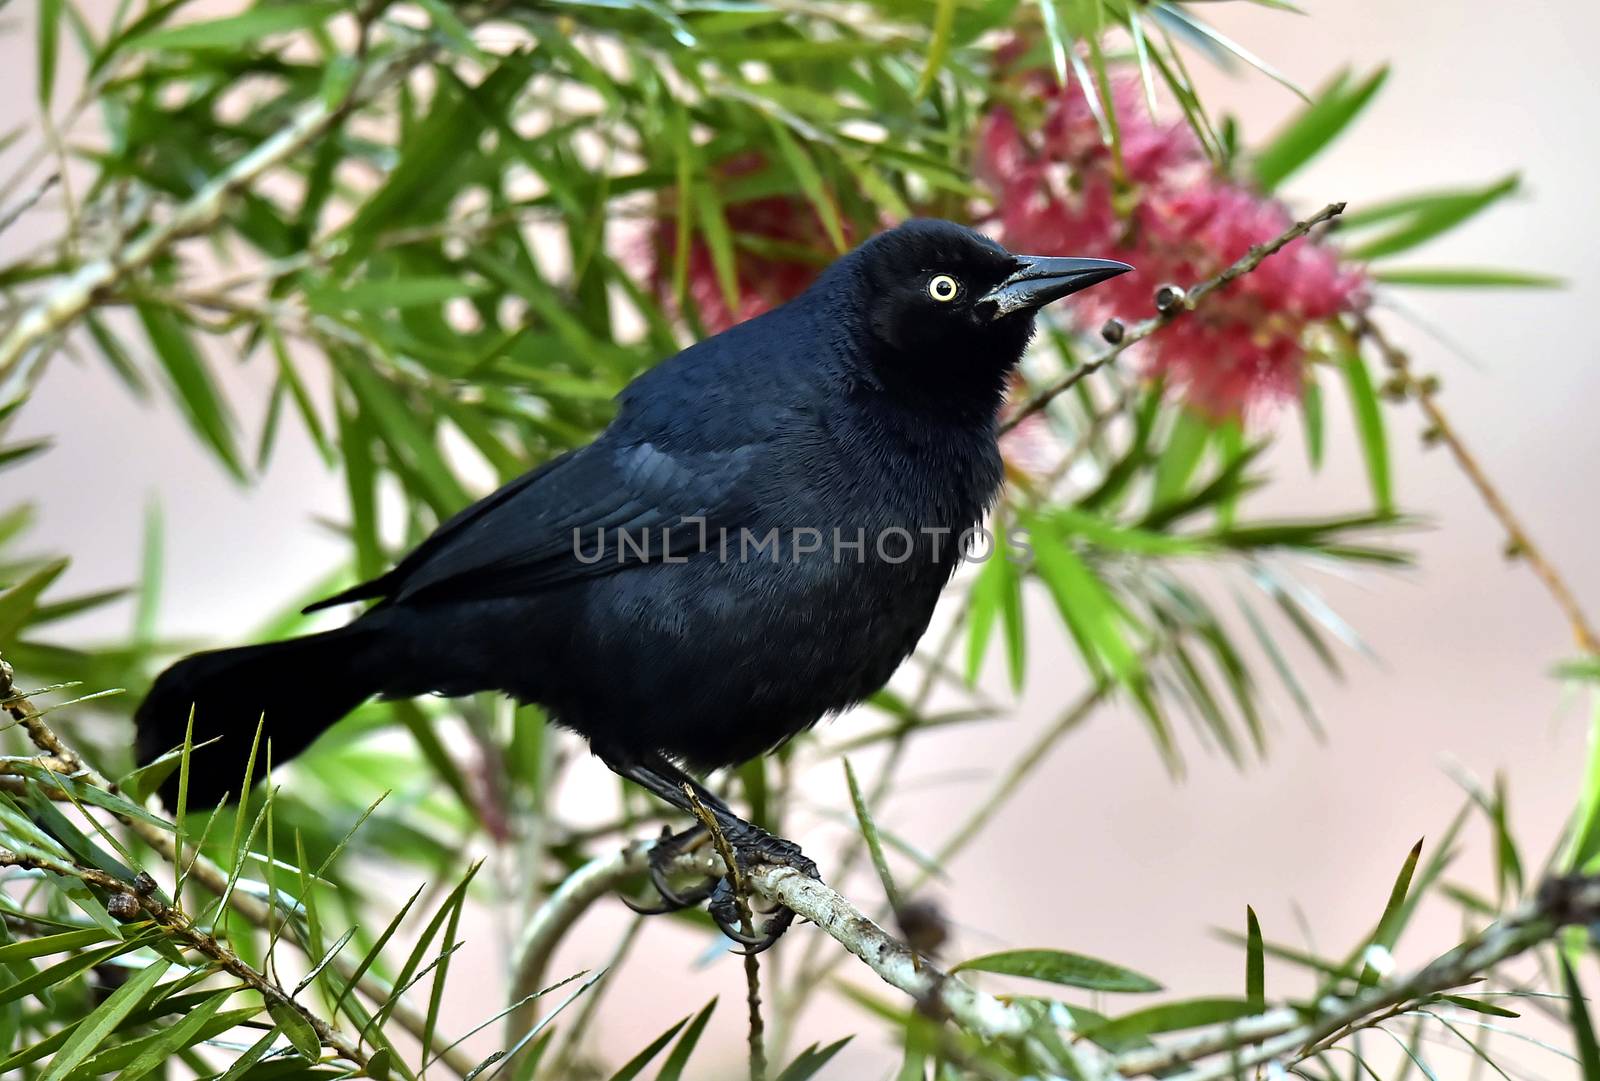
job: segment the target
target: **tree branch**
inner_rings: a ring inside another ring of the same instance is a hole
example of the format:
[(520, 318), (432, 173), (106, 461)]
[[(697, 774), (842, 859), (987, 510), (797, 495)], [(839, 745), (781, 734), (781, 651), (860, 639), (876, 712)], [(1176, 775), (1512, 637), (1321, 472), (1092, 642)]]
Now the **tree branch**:
[[(124, 795), (117, 786), (90, 767), (52, 731), (26, 696), (15, 692), (12, 667), (0, 658), (0, 704), (26, 732), (32, 742), (48, 755), (54, 771), (115, 794)], [(196, 882), (215, 896), (227, 898), (229, 907), (258, 927), (269, 928), (274, 924), (272, 906), (243, 891), (229, 888), (229, 874), (197, 851), (190, 854), (185, 867), (186, 878)], [(119, 817), (120, 821), (163, 859), (176, 866), (179, 859), (174, 835), (145, 820)], [(408, 1033), (420, 1041), (428, 1030), (425, 1016), (403, 998), (396, 999), (390, 1016)], [(448, 1039), (435, 1031), (434, 1045), (445, 1045), (439, 1060), (459, 1076), (466, 1076), (478, 1063)], [(393, 989), (369, 972), (356, 985), (357, 991), (379, 1006), (394, 997)], [(355, 976), (357, 963), (339, 955), (330, 966), (348, 982)], [(294, 942), (304, 951), (304, 943)]]
[(164, 221), (149, 227), (101, 258), (85, 263), (28, 307), (0, 341), (0, 403), (10, 403), (25, 393), (44, 350), (29, 351), (65, 328), (95, 304), (97, 298), (153, 263), (177, 241), (208, 229), (222, 218), (233, 197), (320, 138), (349, 112), (395, 83), (411, 68), (434, 53), (434, 46), (426, 45), (399, 51), (373, 64), (341, 100), (331, 102), (319, 99), (301, 108), (282, 128), (207, 182)]
[(1429, 423), (1428, 435), (1444, 444), (1508, 536), (1508, 551), (1527, 562), (1567, 618), (1578, 648), (1587, 654), (1600, 656), (1600, 635), (1589, 620), (1570, 585), (1535, 542), (1437, 402), (1437, 381), (1430, 377), (1417, 377), (1411, 369), (1409, 355), (1392, 343), (1377, 325), (1362, 314), (1354, 319), (1355, 337), (1371, 343), (1392, 373), (1400, 389), (1415, 400)]
[[(1088, 1077), (1104, 1081), (1162, 1073), (1217, 1057), (1177, 1076), (1177, 1081), (1221, 1081), (1239, 1069), (1278, 1060), (1290, 1065), (1314, 1057), (1351, 1030), (1371, 1025), (1387, 1013), (1469, 983), (1495, 965), (1552, 939), (1563, 926), (1591, 923), (1600, 917), (1600, 876), (1552, 879), (1524, 906), (1412, 974), (1347, 1000), (1331, 1002), (1310, 1018), (1301, 1009), (1279, 1007), (1153, 1048), (1142, 1048), (1113, 1057), (1096, 1054), (1081, 1040), (1076, 1047)], [(951, 1019), (968, 1032), (987, 1039), (1022, 1040), (1039, 1024), (1038, 1014), (973, 987), (914, 954), (910, 947), (883, 929), (837, 891), (790, 868), (760, 865), (747, 870), (746, 883), (753, 894), (791, 908), (857, 957), (885, 983), (909, 995), (924, 1014)], [(646, 870), (650, 843), (637, 843), (590, 861), (572, 874), (531, 919), (524, 938), (523, 974), (536, 985), (551, 950), (594, 902)], [(697, 875), (721, 873), (722, 861), (706, 852), (682, 855), (673, 871)]]
[[(1548, 880), (1535, 897), (1517, 910), (1410, 975), (1357, 996), (1331, 1009), (1322, 1009), (1312, 1020), (1296, 1025), (1288, 1024), (1284, 1010), (1233, 1023), (1221, 1031), (1236, 1036), (1209, 1042), (1192, 1058), (1221, 1053), (1222, 1060), (1173, 1076), (1173, 1081), (1220, 1081), (1252, 1067), (1276, 1060), (1290, 1066), (1320, 1054), (1345, 1034), (1375, 1022), (1386, 1011), (1460, 987), (1497, 964), (1549, 940), (1567, 925), (1587, 925), (1600, 916), (1600, 876), (1575, 876)], [(1174, 1059), (1159, 1052), (1137, 1051), (1114, 1059), (1118, 1077), (1128, 1077), (1160, 1071), (1189, 1059)]]
[(275, 982), (245, 962), (213, 935), (202, 930), (178, 908), (168, 905), (153, 892), (142, 894), (114, 876), (99, 870), (40, 857), (0, 850), (0, 866), (42, 870), (76, 879), (111, 895), (128, 899), (130, 913), (141, 911), (185, 945), (203, 955), (259, 993), (270, 1008), (285, 1007), (300, 1015), (315, 1032), (320, 1042), (364, 1069), (370, 1058), (356, 1042), (301, 1004)]
[(1330, 221), (1342, 214), (1347, 204), (1338, 202), (1329, 204), (1307, 219), (1298, 222), (1272, 241), (1252, 247), (1244, 256), (1217, 275), (1195, 286), (1167, 309), (1124, 330), (1121, 338), (1098, 357), (1079, 366), (1017, 408), (1000, 426), (1001, 435), (1011, 430), (1023, 420), (1047, 407), (1056, 397), (1069, 390), (1084, 378), (1111, 363), (1130, 347), (1176, 319), (1194, 310), (1205, 297), (1255, 269), (1267, 259), (1320, 224)]

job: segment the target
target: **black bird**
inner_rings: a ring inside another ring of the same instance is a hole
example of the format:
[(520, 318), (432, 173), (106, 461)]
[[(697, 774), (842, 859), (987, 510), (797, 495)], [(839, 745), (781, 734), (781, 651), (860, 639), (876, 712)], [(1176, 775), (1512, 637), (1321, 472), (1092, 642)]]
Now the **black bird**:
[[(300, 639), (194, 654), (164, 671), (136, 713), (138, 758), (144, 763), (182, 743), (192, 708), (197, 756), (189, 781), (190, 806), (215, 803), (242, 774), (259, 718), (279, 764), (368, 698), (497, 691), (545, 707), (554, 722), (582, 734), (605, 764), (682, 810), (690, 783), (744, 860), (784, 862), (817, 873), (796, 847), (745, 822), (685, 773), (735, 765), (765, 752), (879, 689), (914, 648), (960, 558), (957, 538), (980, 522), (1002, 483), (997, 414), (1042, 305), (1133, 268), (1110, 260), (1016, 256), (977, 232), (943, 220), (914, 220), (876, 236), (837, 261), (796, 300), (690, 347), (630, 383), (615, 418), (593, 443), (548, 462), (455, 515), (387, 573), (312, 606), (378, 601), (348, 626)], [(653, 879), (671, 906), (712, 899), (712, 912), (731, 937), (765, 949), (793, 918), (781, 909), (754, 942), (739, 933), (725, 882), (674, 893), (659, 870), (697, 831), (660, 845)]]

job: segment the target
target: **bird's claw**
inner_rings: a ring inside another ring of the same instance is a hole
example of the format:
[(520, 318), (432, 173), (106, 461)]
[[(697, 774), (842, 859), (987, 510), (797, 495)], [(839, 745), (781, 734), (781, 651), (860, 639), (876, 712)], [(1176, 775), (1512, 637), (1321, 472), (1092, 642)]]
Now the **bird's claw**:
[(696, 906), (712, 896), (720, 880), (709, 877), (685, 891), (675, 887), (670, 882), (671, 865), (680, 855), (696, 847), (708, 838), (702, 827), (696, 826), (677, 834), (664, 827), (660, 838), (648, 853), (648, 877), (663, 902), (658, 905), (643, 905), (623, 895), (622, 900), (633, 911), (646, 915), (665, 914)]
[[(701, 826), (674, 834), (664, 828), (661, 839), (651, 848), (648, 858), (648, 877), (662, 900), (659, 905), (643, 905), (623, 895), (622, 900), (632, 911), (649, 915), (679, 911), (709, 900), (708, 911), (716, 925), (727, 937), (745, 947), (743, 954), (758, 954), (771, 947), (793, 923), (796, 913), (784, 906), (775, 907), (755, 933), (746, 933), (730, 874), (705, 879), (686, 890), (673, 886), (670, 875), (678, 857), (705, 842), (709, 836)], [(759, 865), (789, 866), (812, 878), (821, 880), (817, 867), (793, 842), (770, 834), (756, 826), (736, 820), (721, 826), (742, 874)]]
[[(747, 948), (739, 952), (749, 955), (759, 954), (772, 946), (793, 923), (796, 914), (785, 906), (778, 905), (754, 934), (746, 933), (730, 874), (719, 880), (711, 896), (708, 912), (723, 934)], [(803, 854), (798, 845), (746, 823), (739, 823), (737, 827), (724, 830), (742, 874), (760, 864), (791, 867), (811, 878), (821, 880), (816, 864)]]

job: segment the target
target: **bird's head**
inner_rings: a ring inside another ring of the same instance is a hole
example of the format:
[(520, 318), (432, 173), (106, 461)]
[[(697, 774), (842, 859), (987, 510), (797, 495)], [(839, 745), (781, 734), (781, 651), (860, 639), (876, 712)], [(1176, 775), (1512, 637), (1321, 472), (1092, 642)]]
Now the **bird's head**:
[(1020, 359), (1032, 333), (1035, 313), (1044, 305), (1134, 268), (1114, 260), (1017, 255), (972, 229), (944, 220), (917, 218), (873, 237), (851, 256), (857, 288), (866, 290), (866, 326), (877, 344), (886, 348), (886, 363), (919, 367), (925, 374), (938, 369), (971, 372), (988, 380), (1009, 371)]

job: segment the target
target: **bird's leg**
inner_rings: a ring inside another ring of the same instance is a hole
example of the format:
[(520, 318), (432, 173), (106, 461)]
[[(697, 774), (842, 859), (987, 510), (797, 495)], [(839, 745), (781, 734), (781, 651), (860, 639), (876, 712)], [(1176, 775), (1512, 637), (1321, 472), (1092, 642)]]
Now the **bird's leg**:
[[(813, 878), (820, 878), (816, 865), (793, 842), (775, 836), (739, 817), (726, 803), (664, 757), (618, 760), (603, 757), (608, 766), (678, 809), (693, 813), (693, 806), (683, 786), (688, 786), (698, 801), (710, 811), (742, 869), (761, 864), (790, 866)], [(710, 897), (709, 913), (727, 936), (747, 946), (747, 952), (758, 953), (770, 947), (792, 923), (795, 913), (784, 907), (778, 907), (764, 928), (754, 937), (742, 933), (732, 886), (731, 873), (714, 883), (714, 887), (688, 904)], [(700, 843), (705, 831), (698, 827), (667, 839), (651, 852), (651, 878), (660, 891), (666, 866), (692, 842)], [(682, 896), (662, 890), (671, 906)], [(657, 855), (665, 845), (666, 850), (658, 864)]]

